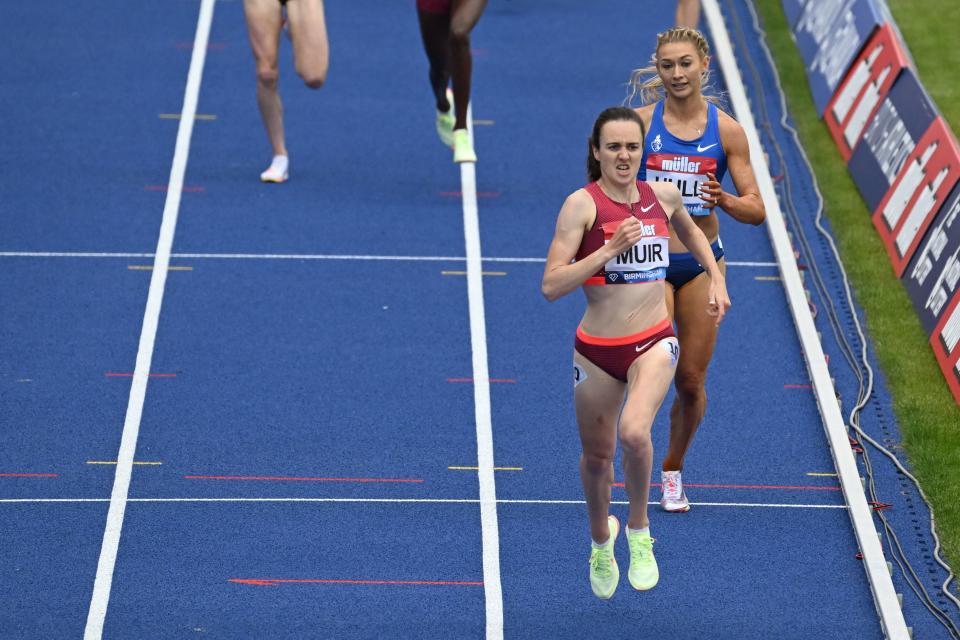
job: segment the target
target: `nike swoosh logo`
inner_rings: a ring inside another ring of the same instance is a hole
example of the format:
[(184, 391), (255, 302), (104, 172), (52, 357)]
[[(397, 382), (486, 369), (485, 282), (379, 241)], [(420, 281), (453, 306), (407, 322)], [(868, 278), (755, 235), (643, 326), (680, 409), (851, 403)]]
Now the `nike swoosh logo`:
[(640, 207), (641, 212), (645, 213), (651, 209), (655, 204), (654, 202), (646, 207)]
[(636, 346), (635, 349), (636, 352), (641, 352), (647, 349), (653, 342), (653, 340), (652, 340), (640, 346)]
[(698, 144), (697, 148), (698, 152), (703, 152), (710, 149), (715, 146), (719, 143), (714, 143), (705, 147), (704, 147)]

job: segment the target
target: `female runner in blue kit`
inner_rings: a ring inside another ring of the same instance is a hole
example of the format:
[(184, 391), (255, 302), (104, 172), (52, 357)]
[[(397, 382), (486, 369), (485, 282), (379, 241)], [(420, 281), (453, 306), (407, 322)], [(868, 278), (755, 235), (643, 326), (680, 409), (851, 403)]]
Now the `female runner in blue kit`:
[[(639, 174), (640, 180), (673, 182), (678, 188), (688, 212), (711, 244), (713, 255), (725, 274), (724, 251), (719, 235), (718, 207), (740, 222), (758, 225), (765, 220), (765, 210), (750, 163), (748, 143), (742, 127), (701, 92), (709, 76), (709, 47), (702, 34), (694, 29), (678, 27), (659, 34), (652, 67), (634, 71), (630, 82), (635, 96), (638, 92), (644, 105), (636, 110), (648, 129)], [(701, 300), (712, 283), (698, 259), (679, 235), (671, 232), (669, 247), (670, 263), (667, 273), (667, 302), (676, 325), (681, 351), (675, 378), (676, 395), (670, 414), (670, 442), (661, 468), (662, 508), (672, 512), (684, 512), (690, 509), (680, 476), (685, 456), (706, 411), (705, 376), (717, 339), (717, 325), (701, 308)], [(737, 195), (722, 190), (721, 182), (728, 169), (737, 191)]]
[(730, 305), (722, 272), (713, 258), (706, 238), (687, 213), (676, 186), (666, 183), (645, 183), (637, 180), (644, 140), (644, 125), (632, 108), (614, 107), (601, 112), (592, 129), (587, 160), (590, 184), (568, 196), (559, 213), (555, 233), (548, 252), (542, 284), (543, 295), (551, 302), (582, 286), (588, 305), (576, 333), (574, 359), (574, 400), (582, 447), (580, 471), (585, 493), (592, 541), (589, 572), (593, 593), (602, 600), (612, 597), (620, 577), (612, 549), (620, 527), (617, 518), (609, 514), (613, 464), (619, 428), (626, 487), (630, 504), (626, 530), (631, 559), (628, 579), (637, 591), (655, 587), (659, 577), (646, 515), (653, 455), (650, 428), (671, 381), (679, 352), (666, 306), (664, 280), (668, 263), (668, 224), (705, 266), (710, 278), (699, 305), (718, 324)]

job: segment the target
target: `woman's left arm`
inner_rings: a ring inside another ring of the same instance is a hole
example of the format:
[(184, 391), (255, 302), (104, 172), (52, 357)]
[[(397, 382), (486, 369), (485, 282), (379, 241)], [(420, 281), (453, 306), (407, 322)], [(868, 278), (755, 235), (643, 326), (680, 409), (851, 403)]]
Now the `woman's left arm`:
[(704, 207), (708, 209), (718, 206), (739, 222), (758, 225), (765, 221), (765, 209), (751, 165), (749, 146), (746, 136), (740, 124), (728, 116), (720, 115), (719, 122), (721, 140), (727, 159), (727, 167), (739, 195), (723, 191), (722, 186), (713, 173), (707, 173), (708, 181), (701, 186), (701, 197), (704, 201)]

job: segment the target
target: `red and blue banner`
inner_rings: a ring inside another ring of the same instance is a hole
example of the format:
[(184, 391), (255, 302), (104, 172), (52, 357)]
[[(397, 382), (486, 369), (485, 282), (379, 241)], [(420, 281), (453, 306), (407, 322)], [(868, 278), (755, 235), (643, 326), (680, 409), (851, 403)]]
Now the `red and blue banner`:
[(874, 212), (885, 198), (920, 139), (928, 130), (938, 115), (911, 68), (903, 71), (880, 106), (848, 162), (848, 169), (869, 209)]
[(846, 75), (850, 66), (874, 31), (883, 22), (881, 14), (874, 0), (819, 0), (805, 3), (793, 28), (794, 37), (805, 64), (809, 83), (818, 112), (822, 117), (837, 88)]
[(960, 340), (960, 290), (958, 290), (936, 326), (930, 339), (930, 343), (943, 373), (950, 388), (956, 398), (960, 401), (960, 348), (958, 344)]
[(942, 117), (938, 116), (928, 130), (917, 143), (891, 187), (873, 214), (873, 222), (883, 240), (897, 276), (902, 276), (912, 256), (926, 231), (960, 178), (960, 148)]
[(926, 333), (931, 334), (960, 285), (960, 183), (953, 190), (928, 231), (923, 241), (913, 256), (903, 276), (903, 280)]
[(954, 396), (960, 403), (960, 145), (921, 84), (893, 23), (885, 20), (875, 0), (783, 0), (784, 9), (805, 65), (814, 100), (868, 208), (897, 276), (903, 281)]
[(853, 64), (849, 72), (828, 104), (824, 115), (824, 119), (844, 160), (848, 161), (852, 153), (903, 69), (908, 68), (908, 61), (891, 26), (886, 24), (876, 31)]

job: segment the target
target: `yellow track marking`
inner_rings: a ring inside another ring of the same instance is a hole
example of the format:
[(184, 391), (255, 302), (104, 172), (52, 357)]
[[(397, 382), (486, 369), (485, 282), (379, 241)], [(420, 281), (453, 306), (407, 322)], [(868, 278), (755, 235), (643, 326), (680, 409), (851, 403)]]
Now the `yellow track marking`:
[(491, 126), (495, 124), (495, 120), (483, 119), (473, 119), (472, 122), (474, 125), (487, 126)]
[(778, 276), (755, 276), (755, 280), (762, 281), (779, 281), (782, 279)]
[(818, 477), (837, 477), (837, 473), (826, 473), (809, 472), (805, 475), (811, 476)]
[[(116, 465), (118, 461), (86, 461), (86, 464), (93, 465)], [(133, 464), (136, 465), (162, 465), (162, 462), (142, 462), (134, 461)]]

